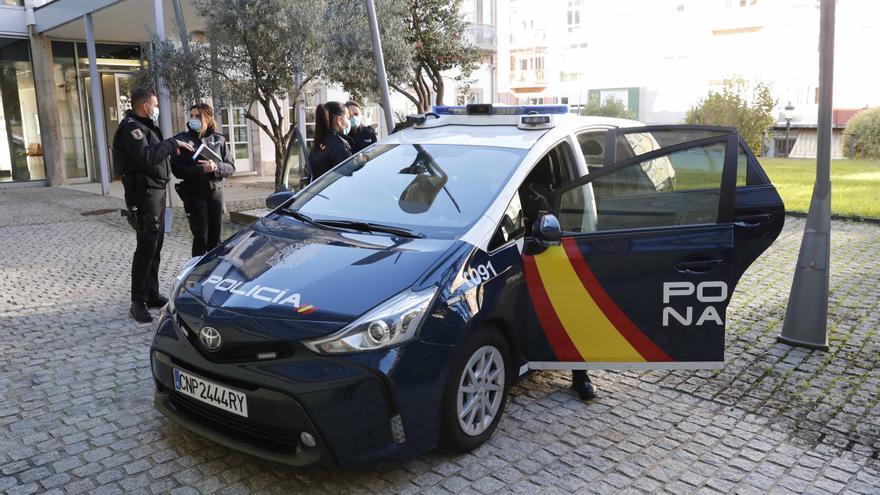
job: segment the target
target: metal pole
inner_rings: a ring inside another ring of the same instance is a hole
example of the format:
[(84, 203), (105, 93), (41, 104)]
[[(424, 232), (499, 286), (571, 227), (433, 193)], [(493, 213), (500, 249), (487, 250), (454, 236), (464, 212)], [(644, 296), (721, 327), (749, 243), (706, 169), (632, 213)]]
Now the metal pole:
[(101, 192), (104, 196), (109, 194), (109, 166), (105, 118), (103, 110), (103, 101), (100, 77), (96, 65), (96, 53), (93, 24), (91, 13), (86, 13), (84, 17), (84, 21), (87, 51), (89, 63), (89, 73), (91, 81), (91, 97), (93, 120), (98, 158), (98, 164), (101, 183)]
[(785, 140), (785, 147), (786, 149), (785, 154), (786, 158), (788, 158), (790, 154), (790, 150), (791, 148), (789, 139), (790, 129), (790, 124), (791, 120), (787, 119), (786, 127)]
[(830, 254), (830, 237), (831, 195), (830, 166), (832, 128), (833, 62), (835, 16), (835, 0), (821, 0), (820, 15), (820, 93), (817, 135), (817, 170), (813, 193), (782, 331), (779, 340), (792, 345), (824, 350), (828, 350), (827, 319)]
[(767, 148), (766, 143), (767, 132), (765, 129), (763, 132), (762, 130), (761, 143), (761, 149), (759, 154), (763, 157), (766, 156), (766, 152)]
[(394, 126), (390, 98), (380, 37), (375, 8), (373, 0), (365, 0), (366, 3), (371, 30), (373, 49), (379, 83), (383, 101), (383, 107), (386, 124), (386, 132), (390, 134)]
[(851, 134), (850, 136), (849, 149), (849, 158), (852, 159), (854, 158), (855, 146), (856, 138), (857, 138), (856, 134)]
[[(164, 138), (167, 138), (173, 135), (171, 116), (171, 104), (169, 91), (162, 78), (157, 75), (156, 80), (156, 88), (158, 96), (160, 110), (159, 121), (159, 126)], [(153, 0), (154, 24), (155, 32), (159, 41), (165, 41), (166, 37), (164, 19), (164, 5), (163, 0)], [(173, 180), (170, 180), (166, 186), (167, 198), (166, 202), (168, 206), (176, 206), (173, 191)]]

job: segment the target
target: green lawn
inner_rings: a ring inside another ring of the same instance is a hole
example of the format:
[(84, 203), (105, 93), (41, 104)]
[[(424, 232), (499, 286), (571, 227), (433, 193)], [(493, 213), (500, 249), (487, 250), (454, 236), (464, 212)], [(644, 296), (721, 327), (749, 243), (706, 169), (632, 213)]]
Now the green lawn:
[[(832, 182), (832, 214), (880, 219), (880, 160), (832, 160), (831, 178)], [(784, 200), (787, 211), (808, 212), (815, 176), (816, 161), (809, 159), (759, 158), (759, 161)]]

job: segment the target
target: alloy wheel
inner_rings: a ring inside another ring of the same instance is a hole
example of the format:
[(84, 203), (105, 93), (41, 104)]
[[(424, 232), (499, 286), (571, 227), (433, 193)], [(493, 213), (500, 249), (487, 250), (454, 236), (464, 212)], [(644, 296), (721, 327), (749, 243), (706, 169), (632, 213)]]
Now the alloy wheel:
[(457, 414), (462, 431), (469, 436), (478, 436), (489, 428), (499, 411), (502, 401), (505, 383), (505, 369), (504, 360), (500, 351), (493, 346), (488, 345), (479, 348), (471, 356), (463, 370), (459, 382), (457, 394)]

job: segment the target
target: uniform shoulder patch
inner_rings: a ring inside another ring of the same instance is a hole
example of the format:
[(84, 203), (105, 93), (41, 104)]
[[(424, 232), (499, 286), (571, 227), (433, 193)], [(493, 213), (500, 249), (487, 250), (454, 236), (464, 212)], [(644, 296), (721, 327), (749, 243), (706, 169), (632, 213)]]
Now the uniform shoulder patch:
[(140, 129), (136, 128), (131, 131), (131, 133), (132, 137), (138, 140), (140, 140), (144, 138), (144, 134), (143, 133)]

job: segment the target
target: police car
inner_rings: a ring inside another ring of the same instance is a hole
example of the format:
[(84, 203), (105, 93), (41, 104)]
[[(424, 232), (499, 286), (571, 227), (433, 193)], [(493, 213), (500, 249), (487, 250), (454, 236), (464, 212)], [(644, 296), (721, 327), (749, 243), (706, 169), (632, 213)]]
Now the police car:
[[(509, 387), (534, 369), (704, 369), (724, 366), (725, 310), (740, 276), (780, 233), (785, 215), (782, 201), (748, 147), (732, 128), (646, 125), (627, 120), (569, 115), (565, 106), (471, 106), (438, 108), (413, 120), (414, 125), (365, 149), (298, 192), (277, 193), (266, 201), (273, 210), (202, 257), (187, 261), (177, 276), (150, 349), (157, 409), (184, 427), (235, 449), (291, 465), (322, 463), (351, 466), (412, 457), (439, 446), (456, 453), (472, 449), (489, 439), (503, 412)], [(305, 157), (302, 147), (290, 156)]]

